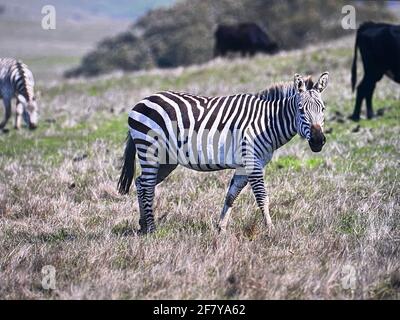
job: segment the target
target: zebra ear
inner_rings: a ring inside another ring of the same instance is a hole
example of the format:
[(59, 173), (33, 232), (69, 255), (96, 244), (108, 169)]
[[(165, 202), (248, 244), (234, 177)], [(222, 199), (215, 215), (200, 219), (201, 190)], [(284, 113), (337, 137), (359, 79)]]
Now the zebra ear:
[(329, 77), (329, 72), (323, 72), (320, 77), (316, 83), (315, 82), (314, 89), (315, 89), (320, 92), (324, 91), (327, 86)]
[(294, 79), (294, 86), (295, 88), (298, 92), (302, 92), (306, 91), (305, 81), (304, 80), (302, 76), (298, 74), (295, 74)]

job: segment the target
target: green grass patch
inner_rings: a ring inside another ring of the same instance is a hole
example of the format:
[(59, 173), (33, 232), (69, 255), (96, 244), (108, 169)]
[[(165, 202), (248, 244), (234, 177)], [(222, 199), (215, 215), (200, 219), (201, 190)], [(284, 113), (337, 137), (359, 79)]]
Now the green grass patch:
[(298, 171), (310, 169), (314, 169), (324, 165), (325, 161), (322, 157), (315, 157), (303, 159), (298, 158), (297, 156), (290, 155), (288, 156), (282, 156), (275, 160), (272, 160), (270, 164), (269, 163), (267, 167), (266, 174), (268, 174), (277, 170), (285, 170)]
[(25, 155), (30, 153), (41, 154), (45, 160), (56, 163), (63, 159), (63, 152), (67, 149), (75, 149), (77, 146), (87, 142), (87, 137), (80, 131), (74, 128), (62, 129), (57, 128), (51, 133), (49, 133), (49, 124), (43, 124), (40, 128), (33, 132), (18, 132), (13, 130), (9, 134), (0, 136), (0, 148), (3, 155), (10, 157)]
[(120, 143), (122, 147), (128, 130), (125, 114), (108, 120), (99, 120), (93, 119), (90, 123), (97, 123), (98, 127), (94, 128), (86, 122), (82, 122), (70, 128), (62, 128), (58, 125), (42, 123), (38, 129), (32, 132), (28, 131), (17, 131), (13, 130), (8, 134), (0, 135), (0, 146), (1, 154), (8, 157), (12, 157), (21, 156), (29, 154), (41, 155), (48, 163), (56, 164), (65, 159), (65, 154), (68, 152), (72, 157), (79, 149), (79, 152), (89, 153), (90, 145), (98, 139), (106, 141), (110, 144)]
[(366, 228), (365, 221), (361, 220), (361, 218), (357, 213), (353, 212), (345, 212), (339, 216), (338, 225), (336, 229), (337, 232), (342, 234), (351, 235), (358, 237), (362, 236), (365, 232)]
[(313, 169), (316, 168), (323, 166), (325, 162), (323, 158), (322, 157), (320, 158), (310, 158), (305, 160), (305, 167), (309, 169)]
[(300, 171), (302, 166), (302, 162), (298, 157), (289, 155), (291, 156), (284, 156), (280, 157), (276, 160), (271, 162), (270, 166), (271, 170), (272, 168), (277, 169), (288, 169), (298, 171)]

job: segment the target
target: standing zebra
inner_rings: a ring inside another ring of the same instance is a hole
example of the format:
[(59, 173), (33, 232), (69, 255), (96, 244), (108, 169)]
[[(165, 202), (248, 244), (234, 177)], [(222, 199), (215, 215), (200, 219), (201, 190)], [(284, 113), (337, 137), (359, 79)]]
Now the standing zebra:
[(5, 127), (11, 115), (11, 100), (15, 97), (17, 101), (15, 124), (15, 128), (19, 129), (21, 125), (21, 119), (23, 115), (24, 120), (31, 130), (37, 128), (38, 114), (37, 116), (38, 108), (34, 92), (34, 79), (32, 73), (22, 61), (10, 58), (0, 58), (0, 96), (3, 100), (5, 109), (5, 115), (3, 120), (0, 124), (0, 130)]
[(180, 164), (188, 168), (200, 171), (210, 171), (226, 169), (236, 169), (230, 183), (218, 226), (220, 230), (226, 229), (233, 202), (248, 182), (251, 186), (258, 206), (261, 210), (267, 227), (271, 227), (272, 223), (269, 213), (269, 200), (265, 190), (263, 175), (263, 168), (271, 159), (274, 151), (289, 141), (296, 133), (308, 140), (311, 151), (320, 152), (326, 141), (323, 133), (324, 117), (324, 104), (321, 98), (321, 92), (326, 88), (328, 81), (328, 72), (324, 72), (314, 85), (310, 78), (304, 79), (296, 73), (294, 82), (276, 85), (258, 94), (242, 94), (220, 97), (205, 97), (173, 92), (163, 92), (149, 96), (135, 105), (129, 115), (129, 130), (124, 157), (124, 163), (118, 185), (120, 194), (128, 193), (135, 173), (135, 156), (137, 152), (142, 171), (140, 176), (135, 180), (139, 204), (141, 233), (154, 232), (155, 226), (152, 206), (154, 196), (155, 186), (161, 182)]

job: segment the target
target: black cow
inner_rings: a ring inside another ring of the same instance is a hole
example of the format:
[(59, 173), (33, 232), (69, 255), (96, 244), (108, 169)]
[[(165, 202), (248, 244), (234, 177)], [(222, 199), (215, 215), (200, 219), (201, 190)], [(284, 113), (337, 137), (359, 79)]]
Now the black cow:
[(242, 57), (248, 54), (252, 56), (257, 52), (262, 52), (272, 54), (278, 51), (278, 47), (276, 43), (272, 41), (266, 33), (255, 23), (243, 23), (236, 25), (219, 25), (215, 33), (215, 43), (214, 56), (225, 56), (229, 51), (234, 52), (241, 52)]
[(374, 116), (372, 104), (372, 98), (376, 83), (385, 75), (400, 84), (400, 25), (395, 25), (380, 23), (366, 22), (361, 25), (357, 32), (351, 78), (353, 92), (356, 84), (357, 70), (357, 49), (359, 48), (363, 63), (364, 69), (364, 76), (357, 88), (357, 93), (355, 107), (351, 119), (357, 122), (360, 118), (360, 114), (362, 101), (366, 98), (367, 112), (367, 118), (370, 119)]

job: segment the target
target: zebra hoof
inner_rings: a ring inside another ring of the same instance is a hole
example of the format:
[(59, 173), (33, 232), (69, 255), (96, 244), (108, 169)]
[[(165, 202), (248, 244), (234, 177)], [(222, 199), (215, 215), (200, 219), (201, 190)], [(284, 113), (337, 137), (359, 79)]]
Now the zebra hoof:
[(227, 225), (225, 222), (225, 224), (220, 222), (216, 222), (214, 225), (216, 230), (217, 230), (218, 233), (226, 233), (227, 229)]
[(156, 231), (156, 228), (140, 228), (138, 231), (138, 235), (145, 235), (153, 233)]
[(268, 232), (273, 232), (275, 229), (275, 227), (273, 223), (271, 222), (267, 223), (265, 225)]
[(216, 229), (219, 234), (224, 233), (226, 233), (226, 227), (223, 227), (219, 225), (218, 226), (217, 224)]
[(142, 235), (150, 234), (154, 233), (156, 230), (156, 229), (154, 226), (152, 227), (141, 228), (139, 231), (139, 234), (144, 234)]
[(266, 228), (266, 237), (268, 238), (272, 238), (274, 235), (276, 231), (275, 227), (272, 223), (270, 226), (269, 224)]

